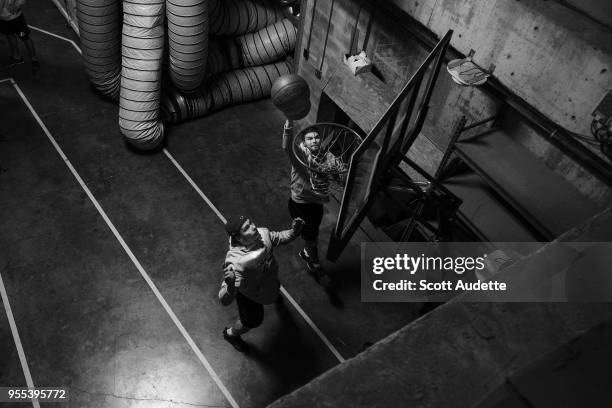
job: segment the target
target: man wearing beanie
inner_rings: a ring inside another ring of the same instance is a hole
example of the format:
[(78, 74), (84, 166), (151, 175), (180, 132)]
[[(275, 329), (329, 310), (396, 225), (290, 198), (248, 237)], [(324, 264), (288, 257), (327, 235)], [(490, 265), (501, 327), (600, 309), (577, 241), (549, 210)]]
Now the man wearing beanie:
[(229, 237), (229, 247), (224, 264), (224, 277), (219, 294), (219, 298), (222, 304), (229, 305), (235, 298), (238, 309), (239, 318), (232, 326), (223, 330), (223, 336), (233, 347), (242, 352), (247, 351), (248, 345), (242, 340), (241, 335), (258, 326), (263, 322), (264, 312), (263, 305), (275, 303), (280, 296), (279, 290), (278, 265), (272, 251), (273, 247), (289, 243), (299, 236), (304, 224), (303, 220), (299, 218), (293, 220), (291, 229), (282, 231), (270, 231), (266, 228), (257, 228), (249, 218), (241, 215), (228, 218), (225, 227)]

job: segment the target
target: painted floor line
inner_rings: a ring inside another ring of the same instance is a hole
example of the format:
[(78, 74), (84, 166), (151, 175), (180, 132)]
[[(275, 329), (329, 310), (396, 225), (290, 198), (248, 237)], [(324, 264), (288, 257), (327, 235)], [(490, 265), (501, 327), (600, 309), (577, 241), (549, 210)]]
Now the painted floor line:
[(34, 26), (30, 25), (27, 26), (32, 29), (48, 35), (59, 39), (70, 43), (77, 52), (82, 55), (82, 51), (80, 48), (74, 41), (67, 38), (50, 32)]
[[(1, 274), (0, 275), (0, 294), (6, 313), (15, 344), (26, 382), (27, 388), (35, 388), (33, 381), (26, 358), (15, 321)], [(35, 399), (32, 399), (32, 404), (34, 408), (40, 408), (39, 400)]]
[(52, 0), (52, 1), (56, 7), (60, 12), (64, 18), (71, 27), (75, 32), (78, 36), (79, 35), (79, 31), (78, 24), (68, 13), (64, 6), (58, 1), (60, 0)]
[(231, 395), (213, 368), (184, 327), (140, 263), (132, 251), (122, 237), (97, 200), (91, 192), (54, 138), (44, 124), (32, 106), (15, 81), (11, 80), (12, 84), (19, 94), (21, 98), (36, 120), (57, 152), (89, 198), (111, 231), (140, 273), (187, 342), (200, 361), (204, 366), (214, 381), (233, 408), (239, 408), (238, 404)]
[(208, 205), (217, 216), (222, 222), (224, 224), (226, 223), (226, 219), (211, 201), (202, 191), (193, 180), (186, 172), (182, 167), (175, 159), (167, 150), (168, 149), (163, 148), (163, 152), (172, 163), (184, 177), (188, 182)]
[[(285, 288), (281, 286), (281, 292), (289, 301), (306, 322), (329, 349), (339, 362), (344, 362), (345, 360), (338, 351), (322, 332), (293, 298)], [(207, 196), (202, 191), (172, 155), (164, 148), (163, 151), (164, 153), (183, 176), (215, 213), (223, 223), (227, 222), (225, 218)]]

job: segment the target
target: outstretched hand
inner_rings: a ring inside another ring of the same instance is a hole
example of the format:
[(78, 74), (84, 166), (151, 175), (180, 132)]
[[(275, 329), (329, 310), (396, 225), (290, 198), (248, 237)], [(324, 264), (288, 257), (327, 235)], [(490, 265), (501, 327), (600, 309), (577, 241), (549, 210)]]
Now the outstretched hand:
[(297, 217), (293, 219), (291, 227), (293, 231), (297, 234), (300, 234), (305, 224), (305, 222), (302, 218), (298, 217)]

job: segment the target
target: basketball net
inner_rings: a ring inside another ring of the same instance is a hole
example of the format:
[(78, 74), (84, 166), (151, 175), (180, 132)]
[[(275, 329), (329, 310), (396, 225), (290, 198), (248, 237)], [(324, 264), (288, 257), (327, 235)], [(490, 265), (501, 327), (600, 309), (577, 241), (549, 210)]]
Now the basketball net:
[[(304, 166), (308, 173), (312, 190), (316, 195), (327, 196), (331, 193), (335, 195), (342, 195), (345, 186), (351, 155), (361, 142), (361, 137), (351, 129), (342, 125), (330, 123), (317, 123), (301, 131), (293, 142), (293, 150), (296, 157)], [(320, 151), (316, 153), (310, 152), (303, 144), (303, 136), (309, 132), (315, 131), (321, 138)]]
[(348, 167), (343, 163), (334, 157), (335, 163), (318, 163), (315, 165), (317, 159), (313, 158), (311, 162), (311, 168), (316, 167), (320, 168), (317, 170), (308, 170), (312, 190), (317, 194), (324, 195), (328, 195), (331, 193), (342, 193), (346, 180), (346, 171), (348, 171)]

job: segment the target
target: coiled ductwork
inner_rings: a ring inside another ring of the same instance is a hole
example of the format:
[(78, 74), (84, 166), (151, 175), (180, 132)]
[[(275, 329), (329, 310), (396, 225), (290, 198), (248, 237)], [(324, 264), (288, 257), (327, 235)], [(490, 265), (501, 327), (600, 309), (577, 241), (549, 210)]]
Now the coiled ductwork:
[(208, 47), (208, 0), (167, 0), (166, 11), (168, 28), (170, 77), (173, 85), (183, 92), (192, 92), (201, 85), (205, 75)]
[(291, 73), (291, 66), (286, 60), (272, 64), (240, 69), (222, 73), (214, 77), (194, 96), (185, 96), (173, 91), (163, 99), (163, 109), (169, 121), (173, 123), (177, 123), (207, 115), (212, 112), (233, 104), (248, 102), (269, 96), (273, 82), (280, 76)]
[(119, 127), (129, 143), (135, 147), (146, 150), (155, 148), (161, 143), (163, 136), (163, 125), (159, 120), (159, 112), (161, 88), (161, 77), (162, 57), (164, 45), (164, 10), (165, 0), (138, 0), (138, 2), (123, 0), (123, 7), (122, 64), (119, 120)]
[(121, 14), (120, 0), (78, 0), (77, 7), (77, 14), (81, 46), (86, 70), (90, 80), (96, 89), (104, 95), (116, 100), (119, 95), (121, 64), (120, 52), (121, 38), (120, 34)]
[(269, 1), (243, 0), (211, 0), (210, 11), (210, 33), (216, 35), (238, 35), (256, 31), (277, 21), (283, 18), (282, 10), (275, 8)]
[[(163, 140), (164, 126), (160, 119), (160, 106), (166, 119), (174, 123), (202, 116), (231, 104), (246, 102), (268, 96), (274, 79), (290, 72), (290, 65), (287, 61), (273, 63), (291, 52), (296, 42), (296, 29), (290, 21), (284, 18), (282, 11), (267, 0), (123, 0), (123, 31), (119, 38), (119, 26), (121, 19), (119, 0), (78, 0), (78, 17), (85, 64), (92, 83), (104, 94), (119, 99), (119, 128), (131, 146), (146, 150), (156, 148)], [(162, 102), (162, 71), (166, 67), (171, 81), (164, 81), (164, 98)], [(233, 37), (220, 37), (209, 44), (209, 33)], [(168, 37), (165, 37), (164, 16), (168, 23)], [(166, 38), (168, 54), (164, 54)]]
[(288, 54), (295, 48), (297, 31), (294, 25), (287, 19), (283, 19), (273, 24), (265, 27), (256, 32), (226, 39), (220, 39), (210, 42), (207, 73), (211, 75), (237, 68), (266, 64), (277, 60)]

